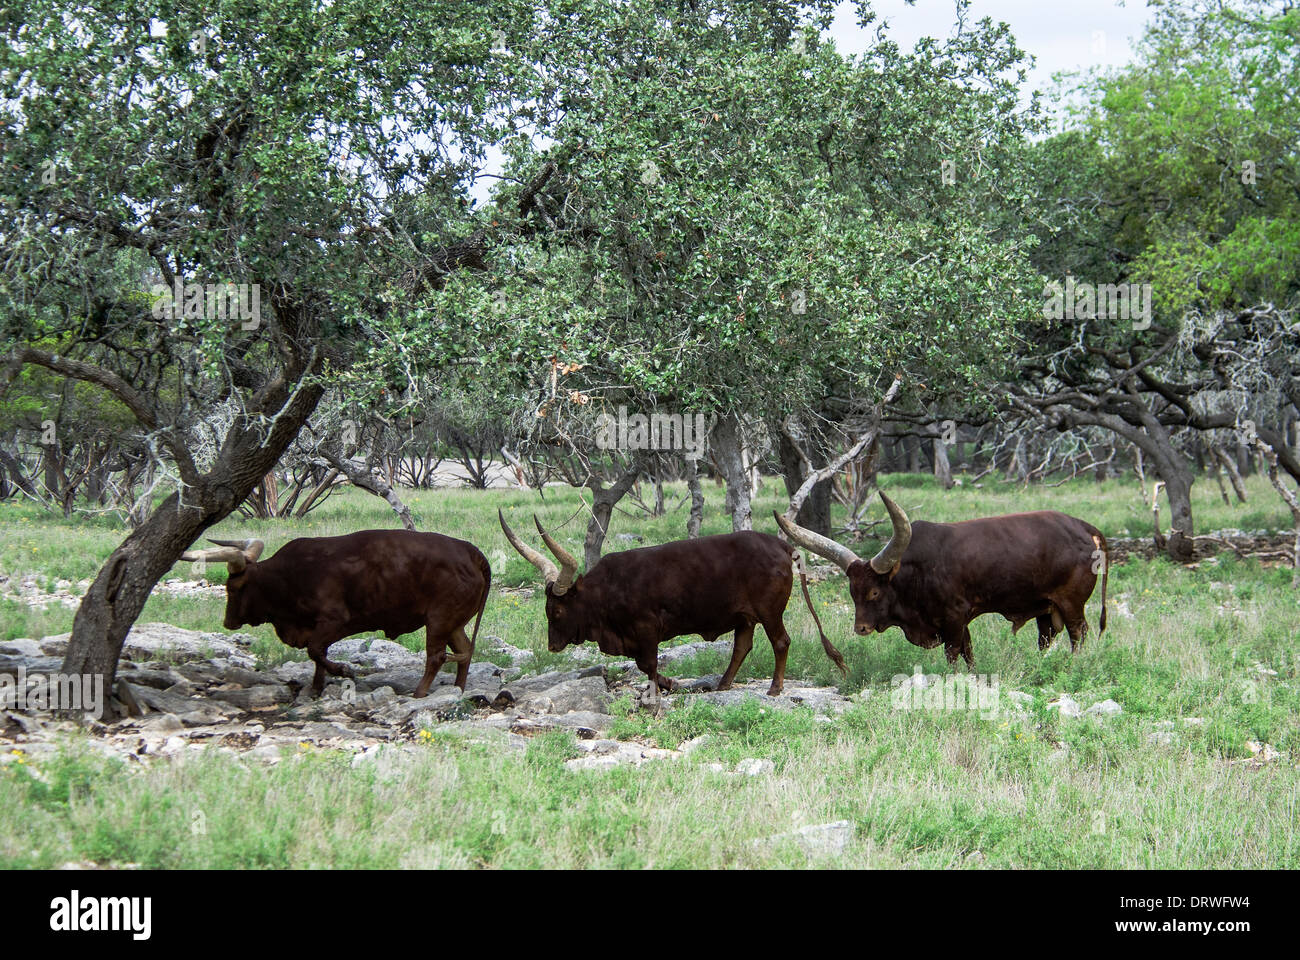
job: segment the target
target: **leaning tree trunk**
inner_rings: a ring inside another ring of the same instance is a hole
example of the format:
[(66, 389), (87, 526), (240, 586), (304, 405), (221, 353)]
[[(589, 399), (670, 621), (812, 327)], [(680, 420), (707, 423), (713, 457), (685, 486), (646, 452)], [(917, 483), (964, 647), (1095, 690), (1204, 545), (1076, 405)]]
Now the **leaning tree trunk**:
[(726, 483), (726, 501), (728, 510), (732, 517), (733, 532), (752, 529), (752, 516), (749, 472), (745, 463), (741, 430), (739, 418), (729, 412), (719, 418), (710, 435), (710, 441), (718, 467)]
[(625, 473), (610, 487), (606, 487), (597, 479), (590, 480), (587, 485), (593, 492), (592, 514), (589, 520), (584, 543), (584, 560), (586, 569), (591, 570), (599, 560), (614, 506), (626, 495), (641, 473), (642, 463), (640, 456), (635, 456)]
[[(237, 421), (212, 468), (184, 488), (184, 498), (174, 492), (117, 548), (101, 568), (78, 608), (61, 672), (102, 677), (104, 691), (113, 691), (117, 664), (125, 637), (146, 603), (153, 587), (203, 531), (233, 513), (283, 454), (319, 402), (323, 391), (318, 385), (299, 385), (275, 414), (271, 430), (261, 439), (254, 433), (252, 415)], [(111, 704), (105, 704), (105, 713), (111, 712)]]

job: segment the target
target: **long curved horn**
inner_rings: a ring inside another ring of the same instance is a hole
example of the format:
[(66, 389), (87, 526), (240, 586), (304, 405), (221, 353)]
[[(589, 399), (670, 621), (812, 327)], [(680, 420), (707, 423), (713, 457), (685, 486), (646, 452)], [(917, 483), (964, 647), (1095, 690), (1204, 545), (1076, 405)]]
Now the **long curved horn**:
[(214, 549), (209, 548), (196, 551), (187, 551), (182, 554), (181, 559), (190, 562), (199, 561), (215, 563), (226, 562), (230, 573), (240, 573), (247, 567), (248, 558), (242, 549), (237, 546), (224, 545)]
[(559, 575), (553, 586), (552, 591), (553, 595), (561, 595), (569, 589), (572, 584), (579, 565), (577, 560), (548, 534), (534, 514), (535, 524), (547, 547), (561, 563)]
[(238, 541), (220, 540), (209, 537), (209, 542), (225, 547), (233, 547), (241, 550), (248, 563), (253, 563), (260, 557), (264, 549), (264, 541), (254, 538)]
[(502, 511), (498, 510), (500, 524), (507, 538), (516, 551), (537, 568), (543, 575), (547, 583), (553, 583), (559, 578), (559, 570), (552, 561), (520, 540), (504, 519)]
[(774, 516), (779, 527), (792, 542), (834, 562), (846, 572), (851, 564), (862, 559), (849, 548), (831, 539), (802, 527), (773, 511)]
[(875, 557), (869, 561), (873, 570), (881, 575), (894, 569), (900, 562), (910, 542), (912, 531), (911, 523), (903, 510), (880, 490), (879, 495), (889, 514), (893, 527), (893, 533), (890, 539)]

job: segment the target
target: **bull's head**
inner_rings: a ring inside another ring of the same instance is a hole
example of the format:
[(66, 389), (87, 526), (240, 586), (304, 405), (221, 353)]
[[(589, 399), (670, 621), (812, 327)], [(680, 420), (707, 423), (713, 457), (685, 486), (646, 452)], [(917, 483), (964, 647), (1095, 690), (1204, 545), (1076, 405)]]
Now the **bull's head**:
[(847, 547), (831, 539), (799, 526), (774, 512), (778, 525), (791, 541), (838, 564), (848, 576), (851, 596), (855, 605), (855, 633), (863, 635), (887, 629), (894, 619), (895, 596), (891, 581), (898, 571), (912, 535), (911, 523), (902, 509), (881, 491), (880, 496), (892, 521), (893, 531), (891, 538), (874, 557), (865, 561)]
[(235, 629), (246, 624), (256, 624), (264, 622), (254, 610), (249, 609), (249, 601), (245, 589), (251, 572), (264, 549), (264, 542), (258, 538), (239, 541), (214, 540), (210, 543), (218, 544), (216, 548), (185, 552), (180, 559), (208, 563), (224, 562), (228, 565), (227, 594), (227, 605), (224, 620), (225, 629)]
[(546, 582), (546, 613), (548, 624), (548, 649), (552, 652), (560, 652), (568, 645), (581, 643), (584, 637), (583, 610), (581, 599), (582, 577), (576, 575), (579, 562), (547, 533), (534, 515), (534, 521), (545, 545), (560, 563), (559, 567), (547, 557), (522, 541), (509, 526), (499, 509), (499, 520), (504, 533), (513, 547), (542, 573)]

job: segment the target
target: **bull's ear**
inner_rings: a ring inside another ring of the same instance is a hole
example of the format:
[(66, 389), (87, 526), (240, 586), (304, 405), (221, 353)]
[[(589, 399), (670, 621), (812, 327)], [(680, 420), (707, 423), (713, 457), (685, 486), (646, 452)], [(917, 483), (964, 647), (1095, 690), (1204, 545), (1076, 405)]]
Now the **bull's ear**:
[(887, 581), (891, 581), (899, 571), (901, 567), (901, 558), (889, 571), (887, 575)]

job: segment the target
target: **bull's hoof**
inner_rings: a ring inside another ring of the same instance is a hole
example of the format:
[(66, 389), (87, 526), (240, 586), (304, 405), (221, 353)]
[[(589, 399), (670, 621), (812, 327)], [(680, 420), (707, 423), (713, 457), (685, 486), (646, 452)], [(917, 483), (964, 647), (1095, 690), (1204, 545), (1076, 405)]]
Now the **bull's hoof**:
[(773, 683), (769, 688), (766, 694), (770, 697), (775, 697), (781, 695), (784, 686)]

